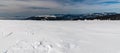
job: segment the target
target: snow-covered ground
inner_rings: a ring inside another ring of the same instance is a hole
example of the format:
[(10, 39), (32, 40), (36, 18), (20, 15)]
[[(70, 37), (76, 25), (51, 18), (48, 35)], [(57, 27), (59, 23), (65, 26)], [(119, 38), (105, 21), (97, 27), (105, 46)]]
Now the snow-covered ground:
[(29, 21), (21, 20), (23, 21), (17, 20), (0, 20), (0, 53), (120, 53), (120, 21)]

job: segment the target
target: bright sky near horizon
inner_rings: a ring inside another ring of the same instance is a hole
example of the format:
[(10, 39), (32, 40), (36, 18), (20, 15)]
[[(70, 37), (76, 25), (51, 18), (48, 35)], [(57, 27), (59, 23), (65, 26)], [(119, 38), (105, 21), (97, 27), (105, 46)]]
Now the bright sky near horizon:
[(101, 12), (118, 12), (119, 14), (120, 10), (120, 0), (0, 0), (0, 16), (27, 16), (32, 15), (47, 14), (73, 14), (86, 13)]

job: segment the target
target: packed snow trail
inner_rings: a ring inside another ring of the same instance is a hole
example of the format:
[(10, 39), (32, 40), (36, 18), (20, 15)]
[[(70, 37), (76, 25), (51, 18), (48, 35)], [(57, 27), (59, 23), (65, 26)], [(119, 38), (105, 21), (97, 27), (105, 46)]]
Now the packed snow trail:
[(120, 32), (120, 21), (40, 21), (16, 20), (0, 20), (0, 53), (120, 53)]

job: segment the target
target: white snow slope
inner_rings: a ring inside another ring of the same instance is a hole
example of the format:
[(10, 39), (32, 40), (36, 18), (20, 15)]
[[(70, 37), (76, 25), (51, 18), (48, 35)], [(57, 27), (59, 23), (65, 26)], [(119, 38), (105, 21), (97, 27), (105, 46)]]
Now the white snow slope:
[(9, 20), (0, 20), (0, 53), (120, 53), (120, 21), (31, 21)]

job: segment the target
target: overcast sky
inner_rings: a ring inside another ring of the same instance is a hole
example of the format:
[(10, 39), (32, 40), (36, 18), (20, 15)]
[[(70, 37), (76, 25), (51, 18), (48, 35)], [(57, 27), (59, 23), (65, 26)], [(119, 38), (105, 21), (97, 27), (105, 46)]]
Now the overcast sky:
[(47, 14), (63, 14), (61, 13), (68, 14), (74, 14), (85, 13), (100, 12), (120, 12), (120, 0), (0, 0), (0, 16), (24, 16), (24, 15), (28, 16), (32, 15)]

